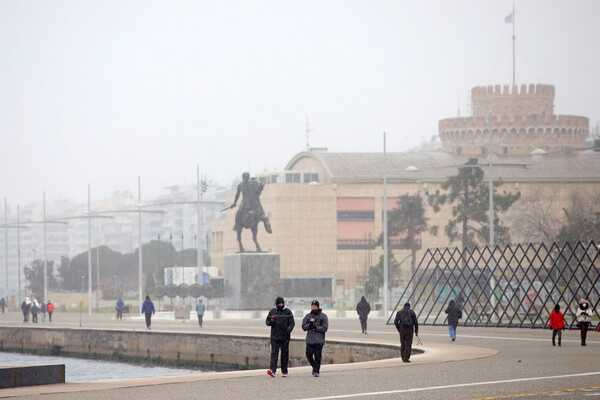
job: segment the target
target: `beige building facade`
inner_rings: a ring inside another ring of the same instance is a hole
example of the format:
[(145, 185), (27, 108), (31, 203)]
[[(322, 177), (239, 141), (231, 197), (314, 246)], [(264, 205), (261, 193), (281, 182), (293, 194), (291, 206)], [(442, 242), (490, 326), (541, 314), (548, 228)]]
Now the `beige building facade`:
[[(267, 234), (261, 224), (258, 237), (262, 250), (281, 254), (281, 276), (325, 276), (334, 278), (336, 298), (353, 297), (354, 290), (362, 291), (369, 266), (377, 263), (383, 249), (374, 243), (383, 230), (383, 174), (384, 158), (382, 153), (332, 153), (321, 148), (294, 155), (282, 172), (259, 175), (265, 186), (261, 197), (262, 205), (272, 224), (273, 234)], [(494, 167), (493, 174), (495, 181), (501, 180), (500, 192), (520, 192), (521, 198), (506, 215), (501, 215), (502, 224), (510, 226), (511, 242), (538, 242), (546, 239), (535, 226), (535, 221), (546, 216), (554, 217), (554, 226), (563, 218), (562, 208), (567, 206), (573, 195), (587, 196), (600, 191), (600, 152), (587, 151), (537, 156), (529, 155), (533, 149), (539, 147), (551, 149), (556, 147), (552, 139), (555, 128), (542, 127), (542, 135), (538, 136), (535, 123), (532, 127), (534, 136), (529, 139), (520, 138), (515, 148), (507, 138), (495, 137), (493, 164), (529, 164), (532, 168), (524, 169)], [(425, 203), (426, 192), (435, 192), (448, 177), (456, 174), (457, 170), (438, 167), (464, 164), (469, 158), (478, 157), (480, 163), (487, 163), (487, 151), (482, 155), (483, 141), (469, 137), (469, 130), (452, 131), (449, 126), (479, 123), (480, 135), (488, 135), (485, 116), (476, 116), (440, 121), (440, 131), (444, 151), (388, 153), (386, 161), (388, 178), (387, 195), (387, 210), (395, 208), (399, 195), (420, 193), (424, 199), (430, 224), (439, 226), (439, 235), (425, 233), (419, 239), (418, 263), (426, 248), (456, 246), (457, 242), (449, 243), (443, 229), (451, 216), (450, 205), (436, 213)], [(224, 255), (238, 252), (234, 222), (235, 210), (229, 210), (226, 219), (213, 222), (211, 229), (211, 262), (222, 271)], [(534, 90), (537, 101), (530, 101), (530, 110), (551, 116), (555, 88), (545, 86)], [(400, 287), (410, 279), (410, 251), (400, 247), (400, 238), (392, 238), (391, 248), (400, 266)], [(559, 148), (578, 148), (589, 131), (582, 117), (573, 117), (569, 141), (560, 142)], [(519, 124), (536, 113), (518, 119), (514, 114), (507, 119), (501, 114), (494, 120), (492, 134), (504, 132), (522, 134)], [(515, 113), (524, 107), (510, 108), (512, 96), (499, 95), (502, 113)], [(254, 250), (250, 230), (243, 232), (244, 248)], [(474, 97), (475, 109), (479, 114), (484, 106)], [(421, 172), (406, 172), (408, 166), (417, 166)], [(235, 191), (227, 193), (228, 204), (232, 204)], [(481, 100), (490, 100), (487, 89)], [(518, 94), (516, 102), (524, 101), (524, 97)], [(527, 137), (530, 128), (523, 128)]]

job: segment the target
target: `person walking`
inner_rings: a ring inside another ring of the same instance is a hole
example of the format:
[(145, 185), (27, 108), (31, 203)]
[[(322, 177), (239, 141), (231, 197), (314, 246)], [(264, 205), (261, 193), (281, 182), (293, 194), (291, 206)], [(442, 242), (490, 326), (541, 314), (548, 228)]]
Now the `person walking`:
[(45, 302), (43, 300), (40, 304), (40, 310), (42, 317), (42, 322), (45, 322), (45, 319), (47, 310), (47, 306)]
[(122, 321), (123, 311), (125, 306), (123, 301), (122, 298), (123, 297), (119, 297), (116, 303), (115, 310), (116, 308), (116, 318), (118, 321)]
[(413, 339), (413, 331), (418, 338), (418, 321), (415, 313), (410, 308), (410, 303), (406, 302), (404, 305), (403, 309), (397, 312), (394, 322), (394, 324), (400, 335), (401, 351), (401, 357), (403, 362), (410, 363), (410, 359)]
[(38, 301), (36, 300), (38, 299), (34, 299), (32, 302), (31, 307), (32, 321), (33, 323), (37, 323), (38, 321), (38, 314), (40, 310)]
[(49, 319), (50, 324), (52, 321), (52, 315), (55, 309), (55, 307), (51, 300), (48, 300), (47, 308)]
[(581, 346), (586, 346), (587, 331), (591, 321), (592, 311), (586, 299), (582, 298), (581, 297), (578, 307), (576, 311), (576, 318), (581, 331)]
[(30, 309), (28, 304), (27, 303), (25, 299), (22, 303), (21, 307), (24, 318), (23, 322), (26, 323), (28, 322)]
[(549, 321), (549, 325), (552, 330), (552, 345), (556, 347), (555, 339), (558, 334), (558, 346), (561, 346), (562, 332), (565, 326), (564, 316), (560, 310), (560, 305), (556, 304), (553, 311), (550, 315)]
[(367, 319), (371, 309), (370, 310), (370, 305), (367, 301), (365, 297), (366, 296), (362, 296), (360, 302), (357, 304), (356, 309), (357, 313), (358, 313), (362, 331), (363, 334), (367, 334)]
[(204, 313), (206, 308), (204, 304), (203, 303), (201, 298), (199, 298), (197, 303), (196, 306), (196, 310), (198, 318), (198, 322), (201, 329), (202, 328), (203, 318)]
[(302, 329), (307, 332), (306, 339), (306, 356), (308, 361), (312, 367), (312, 375), (319, 378), (322, 355), (322, 350), (325, 343), (325, 334), (328, 329), (328, 318), (326, 314), (321, 311), (319, 301), (313, 300), (311, 304), (311, 311), (303, 318), (302, 325)]
[(463, 318), (462, 317), (462, 312), (459, 304), (454, 300), (450, 300), (449, 304), (445, 312), (449, 316), (447, 317), (448, 321), (449, 333), (451, 341), (455, 341), (456, 337), (456, 333), (459, 319)]
[(290, 335), (295, 326), (295, 322), (293, 314), (291, 310), (285, 307), (285, 303), (283, 297), (277, 297), (275, 301), (276, 307), (270, 310), (265, 321), (266, 325), (271, 327), (270, 341), (271, 347), (270, 369), (266, 371), (269, 376), (274, 377), (277, 369), (277, 360), (281, 350), (281, 369), (283, 377), (287, 377), (288, 372), (289, 354), (289, 347)]
[(149, 295), (147, 295), (145, 300), (142, 305), (142, 309), (140, 313), (145, 314), (145, 318), (148, 331), (149, 330), (151, 329), (151, 318), (154, 313), (155, 315), (155, 309), (154, 304), (150, 299)]
[(6, 313), (5, 312), (5, 309), (7, 305), (4, 297), (0, 298), (0, 307), (2, 310), (2, 314)]

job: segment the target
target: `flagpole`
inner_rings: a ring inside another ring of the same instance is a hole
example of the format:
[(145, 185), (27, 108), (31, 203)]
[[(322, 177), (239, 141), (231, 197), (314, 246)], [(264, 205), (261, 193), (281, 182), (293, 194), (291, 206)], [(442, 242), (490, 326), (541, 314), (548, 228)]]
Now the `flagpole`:
[(515, 84), (515, 16), (516, 18), (515, 11), (515, 7), (513, 2), (512, 22), (513, 28), (513, 37), (512, 35), (513, 43), (513, 88)]

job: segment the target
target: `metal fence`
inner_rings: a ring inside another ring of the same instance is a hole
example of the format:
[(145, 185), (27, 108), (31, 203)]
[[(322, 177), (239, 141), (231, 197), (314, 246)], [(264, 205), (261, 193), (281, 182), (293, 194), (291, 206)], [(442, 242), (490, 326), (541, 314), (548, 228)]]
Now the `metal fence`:
[(458, 301), (462, 307), (463, 318), (459, 321), (462, 326), (495, 327), (547, 328), (550, 313), (556, 304), (560, 304), (568, 328), (576, 327), (575, 313), (580, 298), (587, 299), (597, 317), (600, 298), (600, 248), (593, 241), (588, 243), (579, 242), (547, 245), (543, 243), (496, 246), (491, 252), (489, 247), (477, 247), (472, 249), (444, 248), (428, 249), (420, 262), (389, 317), (387, 323), (392, 323), (396, 311), (400, 310), (405, 302), (410, 302), (421, 323), (425, 325), (446, 325), (447, 316), (444, 312), (450, 300)]

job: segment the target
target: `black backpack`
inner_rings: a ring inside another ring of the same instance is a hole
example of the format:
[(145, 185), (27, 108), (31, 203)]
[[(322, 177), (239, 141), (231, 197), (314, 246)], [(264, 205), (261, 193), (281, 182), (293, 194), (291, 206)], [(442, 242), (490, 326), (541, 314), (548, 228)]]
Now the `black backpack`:
[(413, 324), (413, 320), (412, 320), (410, 311), (406, 311), (408, 312), (401, 312), (400, 315), (399, 326), (404, 330), (408, 330), (412, 329)]

